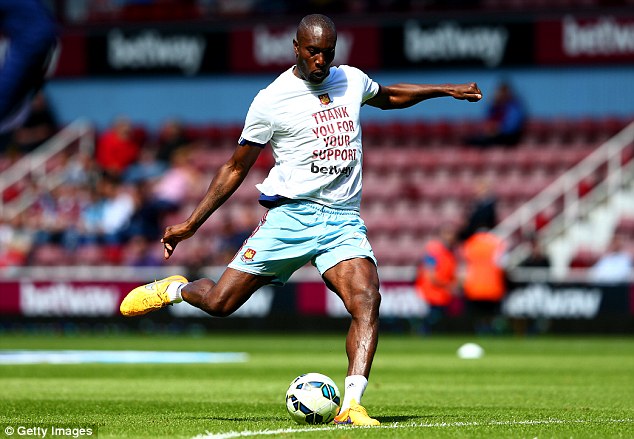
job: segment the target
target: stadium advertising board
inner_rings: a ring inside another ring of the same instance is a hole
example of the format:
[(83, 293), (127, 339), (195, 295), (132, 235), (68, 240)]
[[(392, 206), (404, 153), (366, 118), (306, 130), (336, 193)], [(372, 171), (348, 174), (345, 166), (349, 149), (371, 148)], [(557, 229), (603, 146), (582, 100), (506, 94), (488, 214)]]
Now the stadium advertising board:
[(4, 282), (0, 284), (0, 314), (14, 314), (30, 317), (108, 317), (119, 315), (119, 305), (129, 290), (137, 285), (132, 283), (114, 282), (41, 282), (23, 281), (21, 282)]
[(607, 15), (590, 19), (583, 19), (572, 16), (567, 16), (557, 20), (537, 22), (537, 31), (536, 50), (537, 61), (541, 64), (614, 64), (634, 62), (634, 17), (618, 17)]
[[(510, 289), (503, 303), (503, 316), (514, 319), (545, 319), (553, 321), (593, 322), (584, 328), (600, 330), (604, 326), (621, 326), (634, 318), (634, 285), (625, 284), (605, 285), (558, 283), (516, 283)], [(13, 316), (24, 318), (74, 318), (83, 319), (106, 318), (120, 318), (119, 305), (127, 293), (139, 284), (127, 282), (97, 282), (79, 281), (57, 282), (38, 282), (25, 280), (0, 282), (0, 315)], [(291, 317), (308, 320), (314, 318), (348, 319), (349, 316), (340, 299), (321, 282), (292, 282), (283, 287), (264, 287), (257, 291), (245, 305), (233, 315), (231, 320), (254, 319), (274, 325)], [(416, 293), (410, 282), (386, 282), (381, 285), (382, 302), (380, 314), (382, 319), (393, 321), (401, 319), (407, 320), (425, 317), (429, 311), (429, 306)], [(151, 315), (161, 319), (198, 319), (210, 318), (207, 314), (185, 303)], [(468, 318), (467, 309), (458, 301), (449, 313), (451, 319), (461, 320)]]
[(91, 33), (87, 38), (87, 72), (93, 75), (134, 75), (173, 74), (185, 76), (192, 76), (204, 73), (223, 72), (227, 70), (227, 34), (222, 32), (212, 32), (184, 29), (172, 29), (166, 30), (155, 28), (127, 29), (112, 28), (107, 30)]
[[(285, 26), (271, 26), (264, 24), (260, 24), (253, 27), (232, 30), (230, 37), (230, 62), (231, 70), (238, 72), (261, 72), (265, 71), (280, 72), (287, 69), (296, 62), (292, 42), (295, 38), (296, 24)], [(350, 64), (362, 69), (373, 69), (379, 67), (379, 36), (378, 29), (374, 27), (356, 27), (338, 26), (337, 43), (334, 65)]]
[(494, 68), (506, 65), (530, 64), (533, 60), (533, 26), (532, 22), (518, 23), (468, 23), (449, 20), (431, 23), (414, 20), (408, 20), (401, 25), (385, 27), (382, 33), (383, 47), (382, 58), (384, 68), (436, 67), (468, 66)]

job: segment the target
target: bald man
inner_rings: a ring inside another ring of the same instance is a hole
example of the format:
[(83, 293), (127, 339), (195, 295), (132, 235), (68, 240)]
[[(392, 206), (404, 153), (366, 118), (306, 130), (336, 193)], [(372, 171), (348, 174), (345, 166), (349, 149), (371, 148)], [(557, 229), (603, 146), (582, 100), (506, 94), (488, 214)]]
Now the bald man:
[(179, 242), (192, 236), (241, 184), (263, 148), (270, 144), (276, 162), (266, 179), (256, 187), (261, 191), (260, 203), (269, 209), (217, 282), (207, 279), (188, 282), (183, 276), (174, 276), (139, 287), (130, 292), (121, 305), (122, 314), (128, 316), (139, 315), (183, 300), (215, 316), (228, 316), (246, 302), (257, 289), (268, 284), (283, 285), (292, 273), (309, 262), (317, 268), (327, 286), (339, 296), (352, 318), (346, 341), (348, 363), (343, 403), (334, 423), (364, 426), (379, 425), (379, 421), (370, 417), (361, 403), (378, 343), (380, 293), (376, 259), (366, 235), (368, 231), (359, 215), (362, 183), (362, 155), (360, 109), (365, 104), (384, 109), (406, 108), (427, 99), (444, 96), (475, 102), (482, 98), (476, 83), (435, 85), (411, 84), (379, 85), (360, 70), (346, 65), (332, 66), (338, 36), (331, 18), (316, 14), (304, 17), (299, 24), (293, 46), (296, 62), (256, 96), (251, 105), (235, 152), (213, 178), (205, 196), (186, 221), (166, 228), (162, 241), (165, 258), (169, 258)]

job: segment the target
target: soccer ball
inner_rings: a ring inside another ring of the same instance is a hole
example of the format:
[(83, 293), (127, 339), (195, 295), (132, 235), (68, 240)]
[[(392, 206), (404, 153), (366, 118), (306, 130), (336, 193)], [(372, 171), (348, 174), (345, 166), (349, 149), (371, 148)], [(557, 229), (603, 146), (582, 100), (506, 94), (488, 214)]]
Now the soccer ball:
[(329, 377), (319, 373), (308, 373), (299, 376), (292, 381), (286, 394), (286, 406), (291, 418), (300, 424), (313, 424), (330, 423), (337, 414), (340, 408), (340, 393), (335, 383)]

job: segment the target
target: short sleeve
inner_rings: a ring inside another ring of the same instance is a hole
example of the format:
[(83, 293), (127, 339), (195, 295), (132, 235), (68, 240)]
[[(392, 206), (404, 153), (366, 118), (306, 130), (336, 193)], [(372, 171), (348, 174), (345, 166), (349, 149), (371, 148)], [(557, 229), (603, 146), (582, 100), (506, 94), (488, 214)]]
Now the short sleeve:
[(273, 126), (272, 117), (266, 105), (264, 105), (266, 101), (261, 91), (254, 99), (247, 113), (243, 130), (241, 134), (240, 142), (247, 142), (264, 145), (270, 141), (273, 135)]
[(366, 74), (360, 70), (357, 69), (363, 89), (362, 99), (362, 103), (364, 103), (368, 100), (376, 96), (379, 91), (380, 87), (378, 83), (373, 80)]

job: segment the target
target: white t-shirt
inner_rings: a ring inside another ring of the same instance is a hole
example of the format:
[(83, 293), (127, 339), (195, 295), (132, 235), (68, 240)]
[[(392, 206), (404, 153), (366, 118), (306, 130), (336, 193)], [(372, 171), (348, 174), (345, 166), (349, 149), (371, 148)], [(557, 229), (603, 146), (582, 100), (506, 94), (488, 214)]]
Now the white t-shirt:
[(308, 200), (332, 207), (359, 210), (361, 197), (362, 161), (361, 129), (359, 119), (361, 105), (379, 92), (379, 85), (358, 69), (344, 65), (337, 67), (331, 67), (329, 76), (320, 84), (312, 84), (295, 76), (292, 67), (283, 73), (265, 89), (260, 91), (251, 104), (240, 139), (263, 145), (270, 142), (276, 163), (265, 180), (256, 186), (264, 195)]

